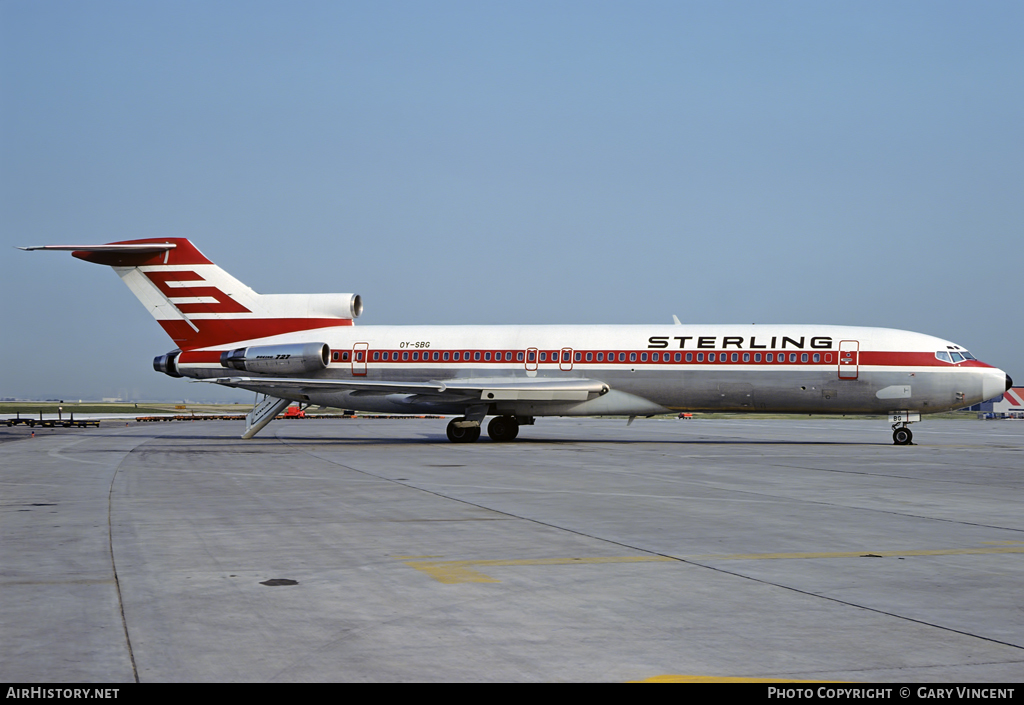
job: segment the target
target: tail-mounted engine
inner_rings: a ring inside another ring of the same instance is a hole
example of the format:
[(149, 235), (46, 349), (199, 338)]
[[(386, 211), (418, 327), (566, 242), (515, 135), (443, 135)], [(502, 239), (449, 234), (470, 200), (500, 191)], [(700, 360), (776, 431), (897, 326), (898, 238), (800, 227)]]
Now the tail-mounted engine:
[(220, 358), (221, 365), (226, 368), (257, 373), (287, 375), (306, 374), (326, 369), (330, 360), (330, 347), (324, 343), (300, 343), (263, 346), (253, 346), (224, 352)]
[(183, 375), (178, 371), (177, 362), (178, 357), (181, 353), (181, 349), (177, 349), (166, 354), (154, 358), (153, 363), (154, 370), (176, 378), (181, 378)]

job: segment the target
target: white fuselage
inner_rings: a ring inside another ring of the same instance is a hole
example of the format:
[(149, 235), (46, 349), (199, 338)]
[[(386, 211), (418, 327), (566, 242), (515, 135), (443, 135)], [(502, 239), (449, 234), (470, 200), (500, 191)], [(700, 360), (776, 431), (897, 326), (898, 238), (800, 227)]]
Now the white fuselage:
[[(561, 415), (646, 415), (676, 411), (734, 411), (873, 414), (907, 411), (934, 413), (963, 407), (999, 395), (1005, 388), (1006, 374), (973, 358), (957, 362), (936, 354), (963, 350), (953, 343), (927, 335), (890, 329), (805, 325), (600, 325), (596, 326), (342, 326), (294, 333), (181, 354), (177, 368), (181, 375), (199, 378), (223, 377), (228, 374), (218, 361), (219, 352), (231, 347), (303, 342), (327, 343), (331, 350), (331, 363), (314, 377), (321, 379), (409, 382), (465, 380), (594, 380), (607, 384), (611, 393), (583, 401), (501, 399), (490, 403), (489, 414), (528, 416)], [(365, 411), (460, 413), (467, 404), (417, 395), (308, 390), (303, 393), (273, 393), (296, 400)], [(246, 388), (262, 391), (255, 378)]]

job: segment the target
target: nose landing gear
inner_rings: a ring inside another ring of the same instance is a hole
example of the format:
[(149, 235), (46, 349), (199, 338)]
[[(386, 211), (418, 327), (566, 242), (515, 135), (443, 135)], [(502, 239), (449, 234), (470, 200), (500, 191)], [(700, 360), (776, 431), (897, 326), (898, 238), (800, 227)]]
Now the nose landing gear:
[(889, 422), (892, 424), (894, 445), (912, 445), (913, 434), (909, 428), (910, 423), (921, 421), (921, 416), (920, 412), (911, 410), (901, 410), (889, 412)]
[(895, 445), (911, 445), (912, 443), (913, 435), (909, 427), (905, 424), (893, 424), (893, 440)]

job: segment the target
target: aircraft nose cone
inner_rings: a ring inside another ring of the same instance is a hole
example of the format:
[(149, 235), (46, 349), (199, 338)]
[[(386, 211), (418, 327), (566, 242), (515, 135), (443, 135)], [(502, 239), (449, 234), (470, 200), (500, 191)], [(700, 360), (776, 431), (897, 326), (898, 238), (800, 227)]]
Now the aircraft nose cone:
[(988, 368), (982, 372), (981, 387), (982, 401), (996, 400), (1002, 397), (1007, 388), (1006, 385), (1011, 381), (1008, 375), (1004, 371), (997, 368)]
[(1013, 384), (1012, 378), (1007, 374), (1005, 377), (1005, 391), (1009, 391), (1012, 388)]

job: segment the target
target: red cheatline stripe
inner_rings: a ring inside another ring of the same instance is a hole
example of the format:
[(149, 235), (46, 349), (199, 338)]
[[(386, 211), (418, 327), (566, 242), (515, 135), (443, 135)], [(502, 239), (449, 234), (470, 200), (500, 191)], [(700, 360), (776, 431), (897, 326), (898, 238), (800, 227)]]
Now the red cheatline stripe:
[[(676, 352), (641, 350), (572, 350), (572, 365), (709, 365), (797, 366), (838, 367), (836, 351), (773, 351), (766, 353), (723, 351), (679, 352), (680, 359), (676, 360)], [(437, 363), (444, 364), (497, 364), (518, 366), (525, 364), (548, 366), (567, 364), (562, 350), (536, 350), (535, 360), (526, 360), (525, 350), (466, 349), (453, 350), (368, 349), (366, 359), (359, 361), (384, 365)], [(940, 361), (931, 353), (862, 351), (859, 356), (859, 366), (891, 367), (920, 367), (953, 368), (952, 364)], [(282, 326), (283, 319), (254, 321), (217, 321), (222, 325), (252, 323), (259, 328), (248, 335), (235, 337), (224, 343), (232, 347), (239, 347), (234, 341), (269, 336), (267, 325)], [(219, 362), (220, 351), (185, 353), (179, 362), (188, 363)], [(333, 349), (331, 362), (345, 364), (351, 363), (351, 351), (347, 349)], [(297, 330), (307, 330), (325, 326), (309, 326), (310, 319), (294, 319)], [(991, 367), (979, 361), (960, 362), (959, 367)], [(352, 321), (329, 319), (331, 326), (350, 325)], [(820, 355), (819, 361), (814, 361), (814, 354)], [(598, 352), (606, 359), (597, 360)], [(772, 354), (772, 360), (768, 362), (767, 354)], [(744, 354), (750, 355), (748, 360), (743, 359)]]

